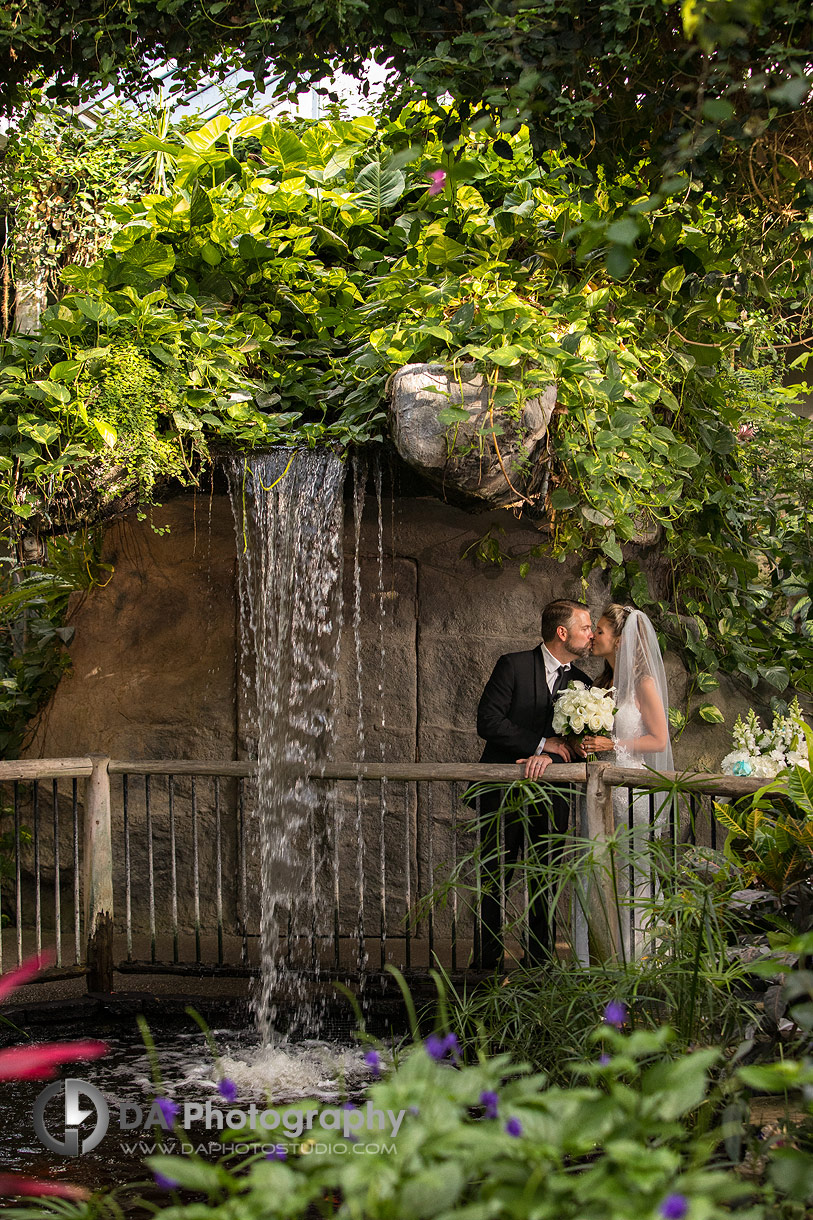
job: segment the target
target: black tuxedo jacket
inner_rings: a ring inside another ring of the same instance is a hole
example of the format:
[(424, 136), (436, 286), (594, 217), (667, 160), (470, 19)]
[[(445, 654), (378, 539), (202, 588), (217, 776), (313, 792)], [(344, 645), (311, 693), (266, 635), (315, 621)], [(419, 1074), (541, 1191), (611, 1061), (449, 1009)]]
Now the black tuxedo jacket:
[[(478, 707), (477, 733), (486, 743), (480, 762), (485, 763), (511, 763), (534, 754), (541, 738), (551, 736), (554, 704), (549, 692), (541, 647), (501, 656), (485, 688)], [(592, 679), (572, 664), (567, 674), (567, 681), (581, 681), (592, 687)]]

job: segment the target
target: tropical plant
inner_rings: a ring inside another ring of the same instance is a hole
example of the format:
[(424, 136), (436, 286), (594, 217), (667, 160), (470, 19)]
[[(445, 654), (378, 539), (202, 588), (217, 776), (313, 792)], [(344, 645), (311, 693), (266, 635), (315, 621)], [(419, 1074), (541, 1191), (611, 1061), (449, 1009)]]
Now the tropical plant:
[[(793, 250), (800, 237), (794, 225), (769, 244), (736, 199), (708, 199), (699, 192), (642, 210), (634, 265), (621, 283), (603, 269), (601, 233), (647, 189), (643, 168), (617, 180), (553, 152), (536, 158), (524, 130), (495, 142), (475, 130), (449, 148), (443, 124), (417, 106), (390, 123), (364, 118), (313, 123), (219, 116), (197, 130), (179, 131), (164, 124), (129, 143), (128, 157), (163, 160), (156, 191), (110, 207), (116, 227), (105, 255), (91, 264), (64, 268), (61, 298), (46, 311), (39, 334), (10, 336), (0, 352), (0, 503), (11, 537), (69, 528), (128, 504), (148, 504), (174, 480), (193, 484), (214, 449), (275, 444), (365, 444), (386, 437), (385, 386), (394, 369), (412, 360), (478, 368), (491, 386), (489, 418), (476, 445), (498, 449), (539, 387), (556, 382), (559, 401), (547, 444), (551, 470), (525, 508), (540, 526), (540, 542), (520, 563), (524, 574), (535, 557), (584, 552), (586, 571), (604, 565), (616, 594), (659, 611), (663, 627), (685, 650), (702, 694), (715, 689), (718, 668), (775, 688), (810, 685), (813, 655), (807, 582), (811, 503), (786, 457), (789, 443), (809, 444), (786, 410), (794, 394), (780, 386), (776, 343), (789, 333), (784, 304), (800, 290)], [(640, 540), (663, 534), (664, 560), (651, 583), (640, 566)], [(459, 408), (440, 405), (453, 444)], [(480, 553), (501, 563), (503, 555), (493, 534)], [(764, 496), (766, 471), (777, 494)], [(699, 713), (720, 718), (712, 703)]]
[[(746, 883), (764, 886), (780, 899), (784, 912), (795, 911), (794, 921), (797, 931), (804, 931), (813, 924), (813, 777), (807, 766), (797, 765), (783, 772), (751, 796), (747, 796), (732, 804), (715, 804), (717, 819), (728, 831), (724, 852), (740, 871)], [(809, 750), (813, 742), (813, 730), (803, 724)]]
[(0, 562), (0, 757), (18, 756), (32, 720), (54, 689), (69, 663), (66, 647), (73, 635), (73, 628), (65, 620), (71, 594), (87, 590), (109, 578), (110, 566), (100, 562), (98, 550), (99, 538), (88, 531), (53, 539), (48, 542), (44, 563), (19, 564), (15, 558), (7, 557)]
[[(17, 1046), (0, 1050), (0, 1081), (47, 1080), (55, 1076), (60, 1065), (81, 1060), (94, 1059), (106, 1054), (107, 1044), (94, 1040), (85, 1040), (71, 1043), (55, 1042)], [(61, 1181), (30, 1177), (0, 1170), (0, 1196), (58, 1196), (64, 1199), (78, 1200), (87, 1198), (88, 1192), (82, 1187)], [(50, 962), (46, 957), (37, 956), (26, 961), (18, 969), (0, 978), (0, 1000), (4, 999), (17, 988), (28, 982)]]

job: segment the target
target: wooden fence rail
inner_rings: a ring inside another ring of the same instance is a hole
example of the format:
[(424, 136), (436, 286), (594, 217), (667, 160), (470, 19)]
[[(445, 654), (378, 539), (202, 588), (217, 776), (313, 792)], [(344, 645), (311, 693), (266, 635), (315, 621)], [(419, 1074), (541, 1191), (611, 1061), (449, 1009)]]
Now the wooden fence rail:
[[(247, 760), (122, 760), (97, 755), (73, 758), (0, 761), (0, 784), (14, 784), (16, 811), (18, 786), (53, 780), (55, 794), (58, 780), (84, 781), (84, 852), (81, 868), (81, 891), (83, 898), (83, 953), (89, 991), (111, 992), (113, 984), (114, 849), (115, 839), (112, 818), (111, 776), (122, 776), (126, 794), (127, 777), (165, 777), (189, 777), (194, 785), (194, 777), (213, 777), (217, 788), (220, 779), (241, 781), (257, 777), (257, 764)], [(612, 791), (618, 787), (640, 790), (663, 790), (665, 781), (679, 781), (682, 791), (707, 796), (735, 798), (755, 792), (762, 784), (760, 780), (712, 774), (669, 773), (664, 775), (597, 762), (550, 766), (545, 775), (545, 782), (579, 787), (585, 793), (583, 825), (589, 838), (600, 842), (614, 831)], [(411, 784), (509, 784), (522, 778), (522, 766), (421, 762), (331, 762), (322, 764), (310, 777), (316, 782), (371, 781)], [(123, 846), (128, 860), (127, 919), (130, 940), (129, 838)], [(151, 904), (152, 896), (152, 842), (149, 838)], [(17, 820), (17, 874), (19, 890), (19, 825)], [(218, 938), (222, 940), (222, 915), (218, 907)], [(59, 901), (59, 862), (56, 869), (57, 913)], [(37, 873), (37, 920), (40, 908), (39, 877)], [(239, 863), (245, 892), (245, 859)], [(217, 835), (221, 833), (220, 809), (217, 805)], [(218, 903), (220, 899), (220, 860), (218, 856)], [(196, 914), (198, 950), (200, 945), (199, 918)], [(34, 859), (38, 860), (39, 844), (34, 843)], [(17, 896), (17, 920), (20, 924), (20, 900)], [(197, 865), (198, 842), (195, 836), (195, 869)], [(172, 856), (173, 886), (175, 882), (175, 860)], [(22, 941), (18, 925), (18, 957)], [(147, 794), (147, 823), (149, 828), (149, 798)], [(175, 962), (178, 953), (176, 925)], [(155, 930), (153, 926), (153, 954), (155, 950)], [(41, 941), (37, 924), (37, 946)]]

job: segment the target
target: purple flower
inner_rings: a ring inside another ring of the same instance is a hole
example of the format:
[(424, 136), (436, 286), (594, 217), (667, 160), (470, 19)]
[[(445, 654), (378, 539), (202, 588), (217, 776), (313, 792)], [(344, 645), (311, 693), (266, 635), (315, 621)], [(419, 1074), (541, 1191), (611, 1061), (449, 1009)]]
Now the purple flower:
[(604, 1067), (609, 1065), (611, 1061), (611, 1056), (606, 1053), (602, 1053), (599, 1058), (598, 1062), (600, 1066)]
[(171, 1178), (170, 1178), (159, 1172), (154, 1172), (153, 1176), (156, 1186), (163, 1190), (172, 1190), (178, 1187), (178, 1182)]
[(276, 1145), (265, 1154), (265, 1159), (271, 1161), (283, 1161), (287, 1159), (287, 1151), (285, 1147), (281, 1145)]
[(673, 1193), (668, 1195), (663, 1201), (660, 1206), (659, 1211), (664, 1220), (682, 1220), (687, 1215), (689, 1207), (689, 1201), (684, 1195), (677, 1193)]
[(484, 1090), (480, 1096), (480, 1101), (485, 1109), (485, 1117), (489, 1119), (496, 1119), (498, 1115), (498, 1094), (490, 1090)]
[(431, 184), (428, 189), (428, 193), (431, 197), (442, 192), (444, 188), (446, 180), (446, 171), (439, 169), (430, 172), (429, 176), (431, 180)]
[(369, 1069), (372, 1076), (375, 1080), (381, 1076), (381, 1060), (378, 1052), (374, 1050), (369, 1050), (364, 1057), (364, 1062)]
[(180, 1110), (179, 1105), (169, 1098), (157, 1098), (156, 1103), (161, 1113), (164, 1127), (167, 1129), (171, 1128)]
[(505, 1130), (508, 1135), (514, 1138), (518, 1138), (522, 1133), (522, 1127), (520, 1122), (517, 1118), (512, 1117), (505, 1123)]
[(218, 1082), (218, 1091), (223, 1099), (230, 1103), (235, 1101), (238, 1095), (238, 1090), (234, 1081), (224, 1077)]
[(626, 1005), (619, 1001), (613, 1000), (608, 1003), (605, 1009), (603, 1019), (606, 1024), (615, 1026), (619, 1028), (623, 1026), (627, 1019), (627, 1010)]
[(412, 1105), (408, 1108), (408, 1112), (413, 1116), (419, 1116), (420, 1112), (419, 1106)]
[(424, 1043), (428, 1055), (433, 1059), (438, 1062), (450, 1055), (455, 1061), (459, 1059), (459, 1044), (455, 1033), (449, 1033), (443, 1037), (436, 1034), (429, 1035)]
[(351, 1101), (346, 1101), (342, 1107), (345, 1111), (349, 1111), (356, 1110), (357, 1106)]

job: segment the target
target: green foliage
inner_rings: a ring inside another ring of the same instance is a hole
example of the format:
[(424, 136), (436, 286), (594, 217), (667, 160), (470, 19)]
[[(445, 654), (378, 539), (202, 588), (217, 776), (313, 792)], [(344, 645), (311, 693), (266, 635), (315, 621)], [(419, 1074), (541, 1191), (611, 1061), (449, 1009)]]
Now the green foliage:
[[(788, 896), (801, 887), (809, 887), (813, 880), (813, 777), (807, 767), (795, 766), (758, 790), (753, 796), (747, 796), (730, 805), (715, 804), (718, 821), (728, 830), (724, 853), (741, 872), (747, 884), (758, 884), (774, 892), (787, 903)], [(811, 916), (809, 903), (803, 902), (801, 908), (805, 931)], [(813, 734), (807, 729), (809, 746)]]
[(65, 623), (65, 616), (71, 594), (91, 587), (103, 577), (105, 565), (99, 564), (96, 540), (90, 535), (52, 539), (48, 545), (47, 565), (18, 565), (7, 558), (0, 563), (0, 757), (18, 757), (31, 721), (54, 690), (70, 662), (65, 647), (72, 637), (74, 629)]
[[(472, 128), (451, 149), (445, 122), (416, 106), (389, 123), (364, 118), (313, 123), (219, 116), (197, 131), (154, 130), (129, 145), (134, 157), (162, 159), (157, 191), (110, 208), (118, 227), (103, 258), (63, 272), (65, 295), (46, 312), (39, 336), (9, 338), (0, 361), (2, 507), (13, 531), (91, 517), (105, 498), (129, 492), (148, 500), (156, 480), (194, 479), (212, 444), (245, 448), (276, 443), (353, 445), (380, 440), (385, 433), (384, 396), (390, 373), (409, 360), (476, 366), (491, 386), (491, 411), (477, 445), (499, 449), (501, 435), (515, 431), (524, 401), (555, 381), (559, 398), (550, 438), (552, 474), (532, 508), (549, 523), (532, 555), (583, 552), (610, 571), (614, 590), (642, 605), (658, 603), (665, 628), (680, 639), (697, 672), (700, 692), (713, 689), (717, 668), (781, 688), (811, 681), (809, 497), (796, 457), (806, 458), (810, 441), (786, 409), (794, 394), (781, 388), (776, 343), (785, 336), (787, 307), (799, 290), (800, 228), (789, 224), (765, 240), (760, 218), (697, 183), (682, 195), (650, 201), (644, 162), (619, 177), (551, 151), (541, 158), (523, 131), (493, 139)], [(669, 578), (655, 599), (634, 559), (638, 537), (664, 534)], [(636, 235), (622, 281), (604, 268), (607, 233), (636, 207)], [(455, 444), (455, 408), (438, 404)], [(430, 174), (443, 169), (444, 190), (428, 194)], [(501, 563), (498, 541), (492, 536), (480, 552)]]
[[(186, 1190), (205, 1195), (205, 1202), (185, 1202), (178, 1192), (159, 1213), (169, 1220), (246, 1220), (261, 1216), (333, 1215), (368, 1220), (401, 1220), (498, 1215), (522, 1220), (531, 1215), (544, 1220), (627, 1220), (631, 1216), (655, 1216), (669, 1194), (685, 1197), (692, 1216), (710, 1218), (750, 1192), (731, 1169), (714, 1164), (715, 1136), (693, 1128), (693, 1116), (703, 1104), (717, 1052), (701, 1049), (670, 1063), (661, 1060), (670, 1038), (668, 1030), (623, 1035), (605, 1025), (594, 1034), (595, 1053), (578, 1067), (579, 1082), (561, 1089), (504, 1056), (452, 1070), (417, 1044), (400, 1060), (398, 1068), (368, 1089), (371, 1110), (405, 1116), (394, 1138), (373, 1131), (365, 1138), (378, 1150), (351, 1155), (348, 1140), (330, 1139), (326, 1153), (317, 1147), (281, 1162), (258, 1155), (210, 1164), (197, 1157), (154, 1156), (147, 1159), (151, 1169)], [(267, 1145), (269, 1133), (249, 1127), (223, 1136), (224, 1143)], [(607, 1052), (608, 1063), (596, 1063), (599, 1048)], [(306, 1102), (296, 1108), (320, 1110), (318, 1103)], [(487, 1100), (497, 1113), (483, 1114)]]
[[(106, 206), (112, 202), (121, 202), (140, 193), (140, 185), (133, 173), (133, 158), (124, 145), (140, 133), (134, 118), (110, 112), (102, 126), (85, 128), (74, 116), (53, 107), (46, 111), (35, 110), (23, 125), (11, 129), (0, 159), (0, 209), (5, 215), (8, 234), (3, 253), (10, 276), (19, 289), (57, 291), (60, 272), (67, 263), (85, 264), (93, 260), (108, 240), (113, 224)], [(10, 318), (3, 316), (3, 330), (10, 329)]]

